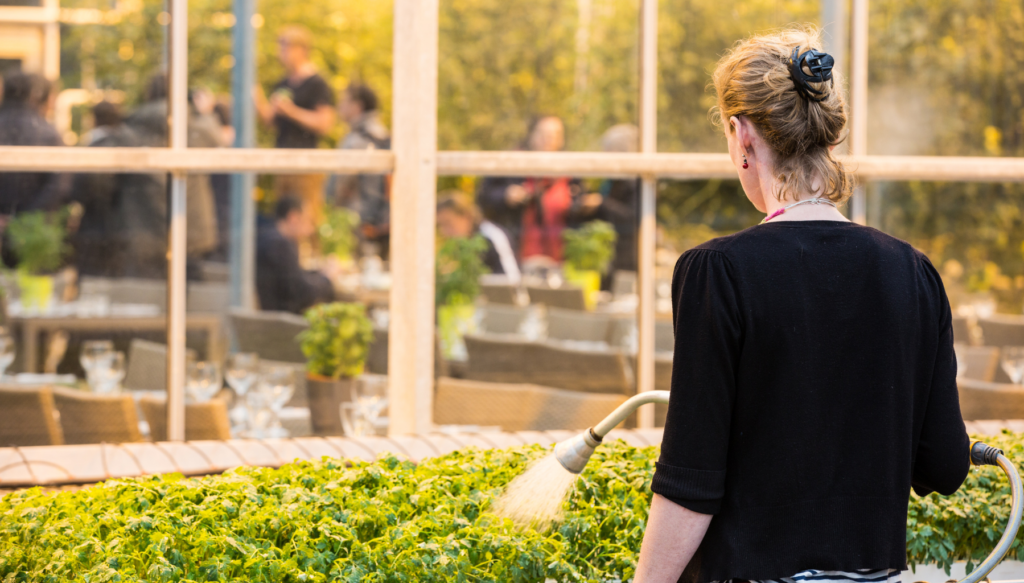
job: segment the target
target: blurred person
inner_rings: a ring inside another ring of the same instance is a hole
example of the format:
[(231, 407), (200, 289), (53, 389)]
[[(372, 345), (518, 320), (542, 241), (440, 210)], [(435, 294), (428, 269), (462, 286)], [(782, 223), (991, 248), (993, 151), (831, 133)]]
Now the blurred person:
[[(3, 99), (0, 103), (0, 145), (11, 146), (64, 146), (63, 141), (54, 127), (46, 121), (44, 114), (51, 103), (52, 83), (40, 75), (18, 72), (8, 73), (3, 84)], [(47, 172), (1, 172), (0, 177), (0, 225), (6, 224), (6, 217), (25, 211), (42, 210), (55, 210), (65, 201), (70, 191), (71, 179), (68, 174)]]
[[(261, 86), (257, 85), (253, 93), (258, 116), (262, 123), (273, 126), (276, 131), (275, 148), (317, 148), (319, 140), (335, 125), (335, 96), (328, 83), (318, 74), (316, 66), (310, 59), (312, 36), (308, 29), (291, 24), (280, 29), (278, 36), (278, 57), (287, 74), (275, 84), (268, 99)], [(275, 192), (278, 197), (292, 195), (302, 199), (315, 220), (319, 220), (322, 210), (324, 175), (319, 174), (283, 175), (275, 177)]]
[[(537, 256), (545, 256), (557, 261), (562, 261), (562, 237), (573, 202), (580, 192), (579, 181), (566, 177), (544, 178), (489, 178), (484, 180), (478, 197), (478, 201), (486, 217), (509, 233), (522, 261)], [(548, 115), (536, 118), (529, 128), (524, 149), (540, 152), (555, 152), (564, 149), (564, 125), (560, 117)]]
[[(109, 275), (164, 279), (167, 275), (167, 239), (168, 233), (167, 174), (156, 174), (126, 173), (117, 175), (103, 174), (78, 176), (75, 199), (83, 204), (82, 231), (88, 232), (87, 227), (93, 224), (96, 235), (95, 251), (79, 250), (81, 264), (86, 270), (97, 269)], [(168, 143), (168, 83), (165, 75), (155, 75), (147, 85), (143, 102), (117, 129), (90, 145), (97, 147), (166, 147)], [(217, 243), (217, 227), (213, 196), (209, 176), (200, 174), (187, 174), (187, 256), (190, 274), (195, 272), (196, 263), (214, 249)], [(219, 147), (218, 130), (208, 116), (199, 115), (190, 101), (188, 124), (188, 147)], [(88, 257), (98, 257), (102, 265), (90, 267)], [(112, 248), (111, 253), (101, 251)]]
[(291, 196), (285, 196), (276, 201), (274, 221), (262, 225), (258, 230), (256, 254), (256, 287), (261, 310), (284, 311), (300, 314), (317, 303), (332, 301), (334, 297), (333, 279), (340, 275), (340, 265), (330, 257), (322, 270), (316, 271), (306, 270), (301, 267), (299, 259), (298, 243), (311, 235), (315, 228), (312, 220), (301, 199)]
[[(637, 271), (638, 251), (637, 241), (638, 227), (640, 179), (613, 179), (601, 181), (599, 192), (582, 195), (576, 201), (572, 210), (570, 224), (574, 225), (591, 220), (603, 220), (613, 225), (617, 234), (615, 254), (610, 270), (602, 277), (602, 289), (609, 289), (614, 271)], [(602, 150), (606, 152), (637, 152), (639, 143), (639, 130), (634, 124), (618, 124), (606, 130), (601, 139)]]
[(437, 223), (439, 232), (443, 238), (468, 238), (480, 233), (488, 243), (488, 248), (483, 258), (485, 265), (495, 274), (505, 274), (512, 284), (518, 284), (521, 278), (519, 267), (507, 234), (500, 227), (489, 221), (483, 219), (480, 212), (469, 195), (459, 191), (445, 191), (440, 194), (437, 209)]
[(820, 32), (808, 27), (752, 37), (737, 44), (722, 57), (713, 74), (718, 118), (745, 195), (765, 219), (757, 226), (706, 242), (684, 253), (676, 264), (672, 286), (675, 340), (670, 397), (661, 450), (650, 488), (654, 492), (634, 579), (636, 583), (755, 581), (838, 583), (897, 583), (907, 566), (907, 524), (909, 495), (954, 494), (969, 474), (971, 446), (960, 411), (951, 311), (941, 278), (927, 257), (908, 243), (848, 220), (838, 208), (850, 195), (852, 178), (831, 150), (844, 139), (847, 118), (842, 79), (835, 78), (833, 57), (820, 51)]
[[(326, 189), (326, 197), (329, 202), (346, 207), (358, 213), (361, 221), (361, 232), (363, 239), (380, 245), (382, 257), (387, 257), (390, 225), (390, 206), (388, 177), (380, 174), (357, 174), (353, 175), (332, 175)], [(352, 83), (344, 90), (338, 109), (341, 118), (349, 127), (349, 131), (338, 145), (339, 149), (354, 150), (377, 149), (390, 150), (390, 135), (380, 118), (378, 97), (368, 86), (358, 83)]]
[(84, 136), (80, 143), (84, 146), (89, 146), (98, 141), (102, 140), (120, 127), (123, 121), (123, 115), (118, 105), (114, 103), (104, 100), (94, 105), (92, 109), (93, 121), (93, 128)]

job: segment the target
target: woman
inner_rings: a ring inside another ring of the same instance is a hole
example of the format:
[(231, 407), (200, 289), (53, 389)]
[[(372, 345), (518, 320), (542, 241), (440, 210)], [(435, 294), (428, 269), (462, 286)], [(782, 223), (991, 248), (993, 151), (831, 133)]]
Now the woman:
[(685, 253), (677, 263), (673, 285), (676, 340), (671, 399), (660, 458), (652, 483), (654, 495), (635, 582), (676, 581), (686, 567), (685, 580), (895, 581), (905, 564), (906, 510), (911, 487), (922, 496), (934, 490), (947, 496), (957, 490), (968, 473), (969, 442), (959, 410), (950, 310), (940, 278), (926, 257), (902, 241), (848, 221), (835, 207), (848, 197), (849, 178), (830, 150), (840, 141), (846, 121), (841, 84), (832, 74), (832, 57), (812, 49), (821, 46), (815, 30), (792, 30), (742, 41), (720, 61), (713, 78), (730, 155), (750, 202), (768, 217), (761, 225), (706, 243)]

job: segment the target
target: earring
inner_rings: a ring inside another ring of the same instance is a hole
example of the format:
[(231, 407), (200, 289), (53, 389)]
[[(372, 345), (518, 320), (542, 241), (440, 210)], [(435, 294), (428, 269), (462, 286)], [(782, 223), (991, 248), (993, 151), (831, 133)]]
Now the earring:
[(748, 163), (745, 155), (743, 155), (743, 162), (742, 167), (743, 169), (747, 169), (749, 168), (749, 164)]

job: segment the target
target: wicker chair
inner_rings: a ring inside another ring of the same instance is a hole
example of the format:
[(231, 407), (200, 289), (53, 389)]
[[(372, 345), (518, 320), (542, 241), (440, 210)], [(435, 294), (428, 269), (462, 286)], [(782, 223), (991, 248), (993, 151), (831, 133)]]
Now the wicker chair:
[(637, 293), (637, 272), (633, 271), (616, 270), (612, 275), (611, 289), (613, 296), (617, 297), (635, 294)]
[(972, 341), (971, 339), (970, 326), (967, 318), (955, 316), (952, 319), (952, 325), (954, 342), (964, 344), (970, 345)]
[(559, 288), (541, 287), (534, 287), (530, 286), (527, 290), (531, 303), (544, 305), (550, 308), (560, 308), (583, 311), (586, 310), (586, 305), (584, 293), (581, 288), (569, 286)]
[(962, 378), (957, 382), (959, 393), (961, 413), (964, 420), (1011, 419), (1024, 419), (1024, 388), (1013, 384), (994, 383)]
[(0, 447), (9, 446), (64, 445), (63, 431), (58, 423), (52, 390), (48, 388), (23, 388), (11, 386), (0, 386)]
[(1000, 347), (1007, 346), (1024, 346), (1024, 316), (1004, 314), (996, 314), (989, 318), (979, 318), (978, 323), (982, 331), (983, 345)]
[(230, 289), (228, 284), (213, 282), (190, 282), (187, 289), (186, 308), (188, 312), (221, 313), (226, 313), (230, 307)]
[(494, 382), (534, 384), (573, 391), (630, 395), (634, 392), (632, 369), (624, 352), (619, 349), (609, 349), (597, 351), (577, 350), (552, 344), (515, 341), (480, 335), (466, 335), (468, 357), (465, 379)]
[(480, 328), (483, 333), (492, 334), (518, 334), (523, 323), (529, 316), (533, 308), (508, 305), (489, 304), (478, 308), (480, 315)]
[(112, 303), (127, 303), (156, 305), (162, 310), (166, 310), (167, 298), (167, 285), (166, 281), (134, 278), (118, 278), (114, 279), (85, 277), (82, 281), (80, 287), (80, 293), (92, 293), (107, 295)]
[[(126, 389), (133, 390), (165, 391), (167, 378), (167, 345), (140, 339), (132, 339), (129, 346), (127, 368), (123, 384)], [(196, 351), (187, 348), (186, 354), (187, 358), (196, 359)]]
[(262, 312), (233, 308), (230, 312), (230, 319), (239, 350), (245, 352), (254, 352), (264, 359), (296, 363), (305, 363), (306, 359), (300, 348), (297, 335), (308, 328), (308, 323), (301, 317), (287, 312)]
[(134, 401), (130, 395), (98, 395), (71, 389), (54, 389), (53, 394), (56, 407), (59, 412), (65, 443), (71, 444), (118, 443), (143, 441), (139, 426), (139, 422)]
[[(185, 407), (185, 439), (189, 441), (212, 440), (226, 440), (231, 438), (227, 405), (225, 401), (217, 397), (209, 401), (201, 403), (188, 403)], [(152, 397), (142, 397), (139, 401), (139, 407), (150, 428), (150, 437), (152, 441), (167, 441), (167, 409), (166, 400)]]
[(493, 383), (446, 378), (438, 379), (435, 400), (435, 422), (442, 424), (498, 426), (507, 431), (538, 431), (560, 429), (578, 430), (592, 426), (610, 413), (627, 398), (623, 395), (593, 394), (568, 391), (528, 384)]
[(1000, 352), (998, 348), (982, 346), (969, 346), (962, 344), (955, 344), (954, 348), (958, 357), (966, 366), (961, 374), (963, 378), (978, 380), (986, 382), (995, 382), (999, 366), (999, 360)]
[(547, 332), (549, 338), (559, 340), (568, 340), (594, 342), (608, 342), (611, 337), (612, 318), (610, 314), (605, 314), (550, 307), (547, 310)]
[(514, 306), (520, 303), (519, 299), (520, 289), (513, 285), (508, 283), (481, 283), (481, 295), (489, 304), (510, 305)]

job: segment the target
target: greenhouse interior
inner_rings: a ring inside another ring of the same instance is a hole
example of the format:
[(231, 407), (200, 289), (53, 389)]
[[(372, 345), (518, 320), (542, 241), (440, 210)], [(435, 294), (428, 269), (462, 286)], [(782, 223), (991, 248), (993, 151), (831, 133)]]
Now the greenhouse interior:
[(1019, 0), (308, 0), (0, 0), (0, 577), (1, 581), (724, 581), (1024, 581), (1020, 469), (1024, 469), (1024, 7)]

